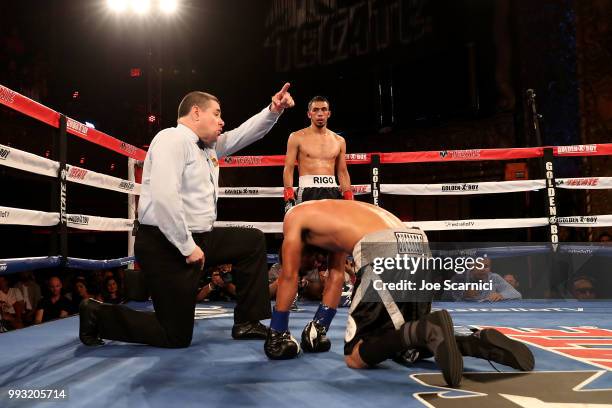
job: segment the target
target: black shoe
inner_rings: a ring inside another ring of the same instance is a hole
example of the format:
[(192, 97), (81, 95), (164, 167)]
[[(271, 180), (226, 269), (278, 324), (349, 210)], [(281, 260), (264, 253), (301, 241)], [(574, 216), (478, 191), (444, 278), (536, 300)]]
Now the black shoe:
[(311, 320), (305, 327), (301, 336), (301, 346), (304, 352), (326, 352), (330, 350), (331, 346), (331, 342), (326, 336), (326, 331), (325, 327)]
[(529, 371), (533, 370), (535, 361), (532, 353), (528, 347), (521, 342), (512, 339), (495, 329), (489, 328), (476, 331), (471, 335), (467, 336), (457, 336), (457, 343), (462, 355), (486, 359), (501, 364), (523, 371)]
[(292, 337), (289, 331), (282, 332), (278, 332), (272, 329), (269, 329), (267, 337), (264, 346), (265, 353), (268, 358), (274, 360), (280, 360), (291, 359), (297, 357), (300, 351), (300, 347), (296, 339)]
[(261, 324), (258, 320), (253, 322), (239, 323), (235, 323), (232, 329), (232, 335), (233, 339), (240, 340), (259, 339), (264, 341), (267, 337), (267, 327)]
[(442, 372), (444, 378), (448, 385), (454, 387), (459, 385), (462, 379), (463, 363), (462, 356), (456, 342), (454, 334), (454, 328), (451, 316), (446, 310), (441, 310), (424, 315), (416, 322), (408, 322), (404, 324), (404, 335), (407, 340), (410, 347), (423, 347), (433, 353), (435, 361)]
[(96, 346), (103, 345), (104, 341), (100, 337), (97, 321), (96, 313), (102, 303), (93, 299), (84, 299), (79, 306), (79, 338), (82, 343), (88, 346)]

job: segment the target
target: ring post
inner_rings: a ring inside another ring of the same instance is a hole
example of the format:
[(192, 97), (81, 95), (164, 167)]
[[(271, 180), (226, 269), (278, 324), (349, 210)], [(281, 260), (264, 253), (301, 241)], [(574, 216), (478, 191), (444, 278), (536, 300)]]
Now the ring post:
[(371, 177), (371, 187), (372, 199), (371, 203), (377, 206), (381, 206), (380, 199), (380, 154), (372, 154), (371, 157), (370, 171)]
[[(128, 194), (128, 205), (127, 218), (135, 220), (136, 216), (136, 194)], [(128, 158), (128, 180), (134, 183), (136, 182), (135, 175), (135, 168), (137, 161), (132, 158)], [(135, 238), (133, 232), (129, 230), (128, 235), (128, 257), (134, 256), (134, 244)], [(134, 262), (130, 262), (127, 269), (134, 269)]]
[(545, 148), (542, 160), (543, 170), (546, 186), (546, 213), (548, 218), (550, 237), (550, 242), (556, 245), (559, 241), (558, 234), (558, 223), (557, 192), (555, 178), (553, 156), (553, 148)]
[(66, 203), (67, 197), (67, 120), (66, 115), (60, 114), (59, 121), (58, 143), (59, 147), (59, 164), (58, 173), (59, 195), (59, 206), (60, 222), (58, 230), (59, 236), (59, 254), (61, 257), (61, 266), (65, 266), (68, 255), (67, 222), (67, 205)]

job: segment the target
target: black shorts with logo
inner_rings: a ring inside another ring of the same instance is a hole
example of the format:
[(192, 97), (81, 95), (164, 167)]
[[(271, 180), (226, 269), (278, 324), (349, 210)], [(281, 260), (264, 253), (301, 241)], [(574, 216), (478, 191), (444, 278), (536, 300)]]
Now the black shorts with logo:
[[(355, 335), (351, 338), (345, 338), (344, 355), (350, 355), (358, 342), (368, 338), (377, 337), (396, 329), (383, 302), (364, 302), (362, 301), (349, 316), (349, 320), (348, 324), (354, 324)], [(400, 311), (406, 322), (418, 320), (423, 315), (430, 313), (431, 309), (431, 303), (427, 302), (397, 302), (396, 304)], [(356, 291), (358, 282), (353, 291), (353, 295)]]
[[(416, 228), (395, 229), (383, 230), (368, 234), (358, 242), (353, 250), (353, 256), (361, 267), (358, 273), (359, 278), (353, 290), (353, 295), (346, 328), (344, 353), (349, 356), (359, 341), (383, 335), (387, 332), (397, 330), (406, 322), (414, 321), (431, 312), (431, 297), (425, 292), (424, 297), (416, 296), (410, 296), (395, 298), (388, 291), (376, 290), (373, 284), (374, 280), (378, 280), (381, 275), (377, 275), (373, 270), (372, 257), (380, 257), (393, 258), (401, 254), (421, 255), (429, 252), (427, 237), (420, 229)], [(413, 276), (423, 276), (419, 273)]]
[(327, 199), (343, 199), (342, 193), (338, 187), (307, 187), (303, 188), (298, 188), (297, 193), (297, 202), (299, 203), (309, 201)]

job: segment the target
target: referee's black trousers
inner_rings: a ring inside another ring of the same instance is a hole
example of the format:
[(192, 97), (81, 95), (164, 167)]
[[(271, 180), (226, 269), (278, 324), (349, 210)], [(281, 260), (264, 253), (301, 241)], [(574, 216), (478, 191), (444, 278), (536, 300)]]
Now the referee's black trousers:
[[(153, 301), (155, 312), (137, 311), (123, 305), (102, 304), (97, 315), (101, 338), (127, 342), (147, 344), (160, 347), (187, 347), (191, 343), (194, 324), (195, 300), (200, 274), (200, 265), (186, 264), (186, 258), (165, 237), (159, 229), (151, 226), (141, 225), (135, 241), (135, 254), (142, 270)], [(233, 264), (232, 271), (233, 281), (236, 286), (237, 302), (234, 313), (234, 323), (263, 320), (271, 316), (268, 286), (265, 237), (260, 230), (247, 228), (215, 228), (209, 232), (192, 234), (195, 241), (205, 253), (205, 267), (228, 263)]]

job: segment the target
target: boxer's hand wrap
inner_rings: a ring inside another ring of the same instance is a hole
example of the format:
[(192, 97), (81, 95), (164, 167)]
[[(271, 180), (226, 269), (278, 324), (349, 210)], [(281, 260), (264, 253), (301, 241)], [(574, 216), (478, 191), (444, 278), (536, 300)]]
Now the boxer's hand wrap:
[(284, 193), (283, 195), (285, 203), (285, 213), (289, 211), (292, 207), (296, 205), (295, 202), (294, 191), (292, 187), (285, 187), (284, 189)]
[(346, 200), (354, 200), (354, 195), (352, 191), (350, 190), (348, 190), (343, 192), (343, 199)]

